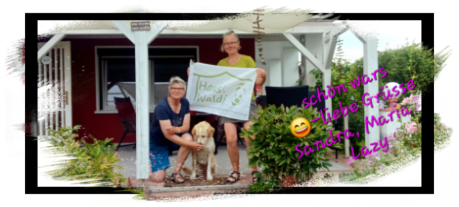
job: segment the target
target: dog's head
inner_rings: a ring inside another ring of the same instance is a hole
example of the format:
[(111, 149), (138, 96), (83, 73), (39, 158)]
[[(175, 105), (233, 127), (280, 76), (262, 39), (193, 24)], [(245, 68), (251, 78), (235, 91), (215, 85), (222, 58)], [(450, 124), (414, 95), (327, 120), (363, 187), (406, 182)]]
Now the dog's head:
[(204, 121), (195, 125), (192, 130), (193, 140), (198, 142), (199, 143), (204, 145), (207, 142), (209, 138), (212, 138), (215, 130), (208, 122)]

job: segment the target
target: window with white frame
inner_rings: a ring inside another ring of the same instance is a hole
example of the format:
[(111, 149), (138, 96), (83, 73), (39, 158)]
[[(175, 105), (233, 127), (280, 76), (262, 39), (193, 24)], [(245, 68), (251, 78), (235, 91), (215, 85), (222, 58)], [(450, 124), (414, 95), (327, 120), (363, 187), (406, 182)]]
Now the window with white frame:
[[(135, 51), (133, 47), (116, 48), (112, 47), (96, 47), (98, 63), (98, 112), (111, 112), (116, 113), (114, 97), (129, 97), (135, 108), (135, 97)], [(198, 61), (198, 49), (195, 45), (194, 47), (149, 47), (149, 53), (150, 87), (151, 89), (150, 98), (150, 111), (153, 112), (155, 104), (167, 96), (168, 92), (167, 86), (170, 78), (177, 75), (187, 82), (187, 69), (191, 58), (194, 61)]]

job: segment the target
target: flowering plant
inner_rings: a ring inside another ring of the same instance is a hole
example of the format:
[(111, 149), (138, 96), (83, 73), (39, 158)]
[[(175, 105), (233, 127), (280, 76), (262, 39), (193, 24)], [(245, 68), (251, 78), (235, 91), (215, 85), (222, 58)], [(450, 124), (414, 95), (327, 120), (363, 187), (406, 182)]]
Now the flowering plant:
[[(369, 182), (372, 178), (387, 175), (391, 171), (396, 170), (400, 167), (408, 162), (414, 161), (421, 156), (422, 144), (422, 126), (415, 117), (412, 117), (412, 122), (402, 124), (402, 125), (395, 133), (386, 135), (389, 145), (390, 150), (386, 153), (372, 153), (367, 155), (362, 159), (353, 160), (351, 156), (347, 162), (354, 168), (354, 173), (347, 173), (340, 174), (340, 180), (343, 181), (363, 183)], [(450, 140), (452, 129), (444, 124), (440, 122), (440, 116), (437, 114), (434, 115), (434, 135), (435, 150), (437, 151), (446, 147)]]
[(417, 124), (414, 122), (409, 122), (411, 123), (407, 123), (405, 126), (405, 130), (406, 129), (408, 133), (412, 134), (417, 131), (418, 131)]
[[(354, 173), (350, 173), (348, 174), (344, 173), (340, 175), (341, 181), (368, 182), (374, 177), (387, 175), (390, 169), (395, 169), (405, 162), (415, 160), (421, 155), (422, 127), (418, 120), (418, 116), (415, 115), (411, 117), (411, 122), (403, 123), (399, 129), (398, 127), (395, 133), (385, 135), (389, 144), (389, 151), (385, 153), (381, 153), (373, 152), (370, 154), (365, 155), (364, 159), (353, 160), (351, 156), (348, 162), (354, 169)], [(416, 111), (412, 111), (412, 114), (419, 113)], [(405, 104), (411, 102), (407, 101)], [(401, 119), (398, 121), (401, 123)]]
[(412, 94), (408, 97), (403, 99), (402, 104), (402, 105), (406, 105), (413, 102), (413, 98), (414, 98)]

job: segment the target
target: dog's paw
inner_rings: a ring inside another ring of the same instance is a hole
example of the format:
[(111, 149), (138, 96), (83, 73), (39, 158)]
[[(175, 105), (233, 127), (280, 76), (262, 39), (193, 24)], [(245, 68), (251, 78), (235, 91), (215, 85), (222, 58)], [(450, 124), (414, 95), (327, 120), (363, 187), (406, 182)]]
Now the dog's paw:
[(190, 177), (190, 180), (192, 180), (196, 179), (196, 174), (192, 174)]
[(210, 180), (208, 181), (213, 180), (213, 176), (207, 176), (207, 180)]

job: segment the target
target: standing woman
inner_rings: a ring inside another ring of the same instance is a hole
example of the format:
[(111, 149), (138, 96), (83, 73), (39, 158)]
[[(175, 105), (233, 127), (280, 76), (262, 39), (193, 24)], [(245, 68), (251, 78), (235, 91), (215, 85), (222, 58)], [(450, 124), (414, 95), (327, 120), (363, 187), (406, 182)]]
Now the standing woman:
[[(254, 93), (252, 93), (252, 98), (250, 107), (249, 120), (238, 120), (225, 117), (219, 117), (219, 124), (224, 124), (224, 128), (226, 136), (228, 154), (233, 167), (233, 171), (227, 179), (226, 181), (233, 183), (240, 179), (239, 164), (239, 153), (237, 145), (237, 127), (238, 123), (242, 123), (245, 129), (249, 129), (253, 124), (250, 120), (257, 117), (257, 105), (255, 99)], [(221, 48), (221, 52), (227, 52), (228, 57), (223, 59), (218, 62), (218, 66), (256, 69), (257, 75), (255, 84), (262, 86), (266, 79), (266, 73), (263, 69), (257, 68), (254, 60), (249, 56), (241, 54), (237, 51), (241, 50), (240, 42), (237, 35), (232, 31), (223, 34), (223, 42)], [(254, 177), (254, 173), (257, 172), (257, 166), (253, 166), (252, 169), (253, 182), (256, 182), (256, 178)], [(248, 137), (244, 137), (247, 148), (252, 144), (248, 138)], [(251, 136), (252, 139), (255, 139), (255, 136)], [(246, 154), (249, 154), (248, 149)], [(189, 67), (188, 69), (188, 76), (189, 74)]]
[(186, 90), (186, 84), (180, 77), (171, 77), (169, 85), (169, 96), (161, 100), (156, 107), (154, 113), (152, 123), (150, 129), (150, 154), (151, 168), (150, 179), (162, 187), (164, 185), (165, 171), (170, 165), (168, 156), (173, 144), (174, 143), (180, 146), (180, 147), (177, 157), (177, 163), (174, 172), (170, 179), (177, 183), (184, 183), (184, 180), (180, 173), (180, 171), (191, 150), (200, 150), (204, 149), (204, 146), (196, 142), (192, 141), (192, 136), (188, 133), (190, 126), (190, 111), (188, 99), (183, 98)]

